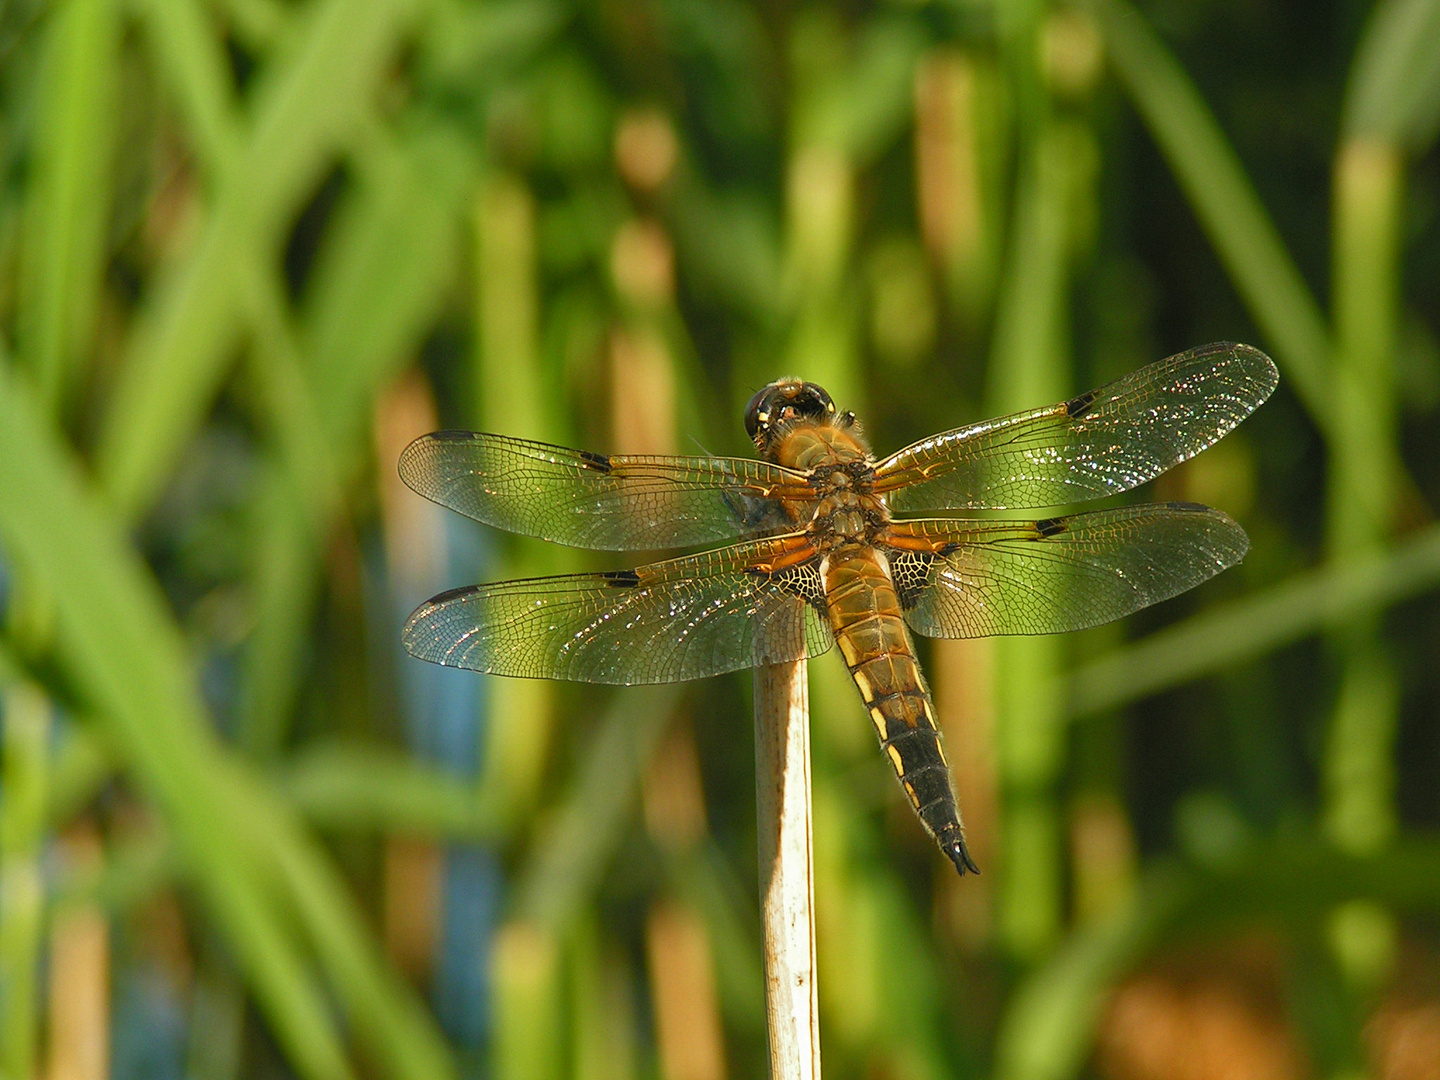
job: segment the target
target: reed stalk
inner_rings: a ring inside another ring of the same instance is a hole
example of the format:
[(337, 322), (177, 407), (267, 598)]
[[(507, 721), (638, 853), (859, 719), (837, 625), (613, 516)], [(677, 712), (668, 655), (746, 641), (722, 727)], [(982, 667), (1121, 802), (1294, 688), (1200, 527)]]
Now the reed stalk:
[(819, 1080), (820, 1056), (814, 912), (813, 845), (810, 790), (809, 719), (805, 660), (760, 666), (754, 672), (757, 826), (757, 843), (764, 958), (766, 1008), (771, 1080)]
[(6, 1076), (27, 1077), (34, 1074), (38, 1040), (38, 977), (44, 920), (45, 892), (42, 867), (49, 776), (48, 751), (51, 723), (49, 702), (36, 686), (18, 681), (0, 691), (0, 776), (5, 792), (0, 814), (0, 987), (5, 1005), (0, 1011), (0, 1067)]

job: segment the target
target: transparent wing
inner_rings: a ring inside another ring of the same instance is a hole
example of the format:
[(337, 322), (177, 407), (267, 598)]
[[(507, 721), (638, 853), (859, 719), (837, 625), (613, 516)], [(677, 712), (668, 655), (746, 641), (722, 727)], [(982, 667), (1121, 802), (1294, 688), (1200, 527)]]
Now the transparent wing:
[(755, 459), (707, 457), (610, 456), (485, 433), (444, 431), (420, 437), (402, 453), (398, 469), (404, 482), (422, 496), (491, 526), (574, 546), (600, 550), (652, 550), (795, 530), (795, 520), (785, 510), (782, 497), (802, 503), (812, 492), (802, 474)]
[(1218, 343), (1193, 349), (1142, 368), (1106, 386), (1049, 408), (1015, 415), (936, 435), (897, 452), (876, 467), (876, 489), (896, 512), (916, 512), (957, 509), (1057, 506), (1122, 492), (1147, 481), (1205, 449), (1239, 424), (1268, 397), (1278, 383), (1277, 369), (1266, 355), (1244, 344)]
[(891, 531), (901, 549), (889, 553), (891, 568), (908, 624), (919, 634), (944, 638), (1059, 633), (1103, 624), (1186, 591), (1242, 560), (1249, 545), (1244, 531), (1223, 512), (1195, 504), (1171, 503), (1135, 506), (1031, 522), (924, 520), (895, 523)]
[[(439, 595), (415, 610), (402, 633), (407, 650), (420, 659), (494, 674), (622, 685), (684, 681), (759, 665), (820, 655), (834, 642), (823, 614), (823, 590), (816, 557), (800, 535), (748, 543), (619, 572), (567, 575), (472, 586)], [(765, 566), (783, 553), (789, 568), (769, 573)]]

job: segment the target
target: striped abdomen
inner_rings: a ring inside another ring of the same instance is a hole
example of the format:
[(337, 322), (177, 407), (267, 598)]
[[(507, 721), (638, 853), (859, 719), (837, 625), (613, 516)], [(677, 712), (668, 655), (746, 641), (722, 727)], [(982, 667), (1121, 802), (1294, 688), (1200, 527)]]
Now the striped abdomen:
[(883, 556), (868, 546), (834, 552), (825, 563), (824, 582), (829, 618), (846, 663), (875, 724), (879, 739), (920, 819), (961, 873), (978, 870), (964, 845), (963, 831), (929, 691), (918, 664), (894, 586)]

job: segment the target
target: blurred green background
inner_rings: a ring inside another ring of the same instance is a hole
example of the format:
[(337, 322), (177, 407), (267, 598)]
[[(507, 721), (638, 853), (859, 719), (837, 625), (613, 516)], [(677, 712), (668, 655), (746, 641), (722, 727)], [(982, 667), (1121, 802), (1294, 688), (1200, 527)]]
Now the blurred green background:
[(495, 680), (419, 664), (398, 647), (403, 617), (431, 592), (480, 580), (618, 563), (494, 534), (428, 505), (398, 485), (394, 461), (409, 438), (439, 426), (482, 428), (602, 450), (745, 453), (739, 413), (752, 390), (785, 372), (817, 380), (862, 417), (879, 452), (960, 423), (1059, 400), (1170, 353), (1219, 338), (1253, 342), (1278, 360), (1282, 388), (1240, 431), (1141, 494), (1222, 506), (1253, 538), (1244, 566), (1126, 623), (1061, 638), (924, 645), (982, 877), (959, 880), (913, 820), (838, 659), (811, 664), (820, 996), (826, 1074), (863, 1079), (1440, 1077), (1440, 416), (1440, 0), (767, 3), (727, 0), (7, 0), (0, 26), (0, 1077), (712, 1079), (764, 1075), (748, 676), (641, 692)]

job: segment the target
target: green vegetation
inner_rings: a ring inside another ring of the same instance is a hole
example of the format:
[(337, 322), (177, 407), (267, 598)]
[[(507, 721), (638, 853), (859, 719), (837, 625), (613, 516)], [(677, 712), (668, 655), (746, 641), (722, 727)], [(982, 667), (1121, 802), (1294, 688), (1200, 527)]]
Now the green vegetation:
[(1440, 525), (1440, 154), (1440, 0), (1318, 5), (945, 0), (793, 5), (720, 0), (571, 3), (553, 0), (15, 0), (0, 13), (0, 1080), (82, 1054), (93, 1031), (116, 1077), (626, 1078), (760, 1076), (764, 1060), (748, 676), (634, 691), (501, 681), (422, 665), (399, 649), (403, 617), (430, 593), (477, 580), (619, 564), (453, 521), (398, 486), (394, 460), (409, 438), (439, 426), (482, 428), (602, 450), (747, 453), (739, 416), (751, 392), (779, 374), (802, 373), (862, 417), (876, 450), (1010, 409), (1043, 405), (1210, 339), (1248, 340), (1277, 359), (1282, 389), (1241, 431), (1155, 484), (1156, 496), (1214, 503), (1245, 524), (1253, 549), (1238, 571), (1122, 624), (1061, 638), (935, 644), (926, 654), (983, 877), (958, 880), (914, 823), (839, 662), (811, 664), (820, 996), (827, 1075), (836, 1077), (1165, 1077), (1166, 1054), (1203, 1055), (1202, 1024), (1235, 1055), (1277, 1053), (1297, 1075), (1407, 1077), (1390, 1033), (1403, 1021), (1439, 1052), (1440, 788)]

